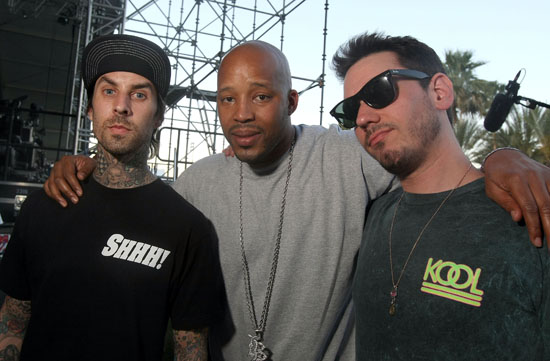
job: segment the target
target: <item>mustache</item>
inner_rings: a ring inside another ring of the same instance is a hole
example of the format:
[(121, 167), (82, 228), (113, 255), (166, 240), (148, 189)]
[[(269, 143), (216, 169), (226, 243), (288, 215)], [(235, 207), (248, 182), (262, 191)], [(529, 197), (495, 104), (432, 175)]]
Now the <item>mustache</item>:
[(237, 130), (254, 130), (259, 132), (263, 132), (263, 129), (260, 127), (256, 125), (250, 124), (243, 125), (239, 124), (237, 124), (232, 126), (231, 126), (228, 131), (230, 133), (231, 133)]
[(372, 134), (381, 129), (395, 129), (396, 127), (394, 124), (390, 123), (387, 123), (383, 124), (378, 124), (371, 126), (366, 129), (366, 137), (369, 138)]
[(127, 128), (131, 128), (131, 122), (124, 116), (114, 116), (114, 117), (107, 119), (104, 124), (107, 127), (111, 127), (116, 125), (120, 125), (125, 127)]

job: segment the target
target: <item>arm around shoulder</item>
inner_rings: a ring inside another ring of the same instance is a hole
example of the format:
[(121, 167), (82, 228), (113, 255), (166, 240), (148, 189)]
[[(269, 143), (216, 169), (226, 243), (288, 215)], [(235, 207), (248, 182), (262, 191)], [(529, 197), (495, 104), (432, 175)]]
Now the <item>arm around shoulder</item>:
[(484, 161), (484, 170), (487, 195), (510, 213), (515, 221), (524, 219), (530, 235), (531, 242), (538, 247), (542, 246), (542, 234), (546, 235), (547, 244), (550, 248), (550, 203), (550, 168), (531, 159), (518, 150), (508, 149), (499, 149), (499, 151), (490, 153)]
[(31, 315), (31, 301), (17, 300), (7, 295), (0, 311), (0, 361), (9, 360), (19, 360), (20, 353), (23, 341)]
[(78, 155), (73, 156), (65, 156), (55, 163), (54, 167), (44, 185), (44, 190), (49, 197), (56, 200), (61, 206), (66, 207), (67, 203), (65, 198), (69, 199), (76, 204), (82, 195), (82, 190), (80, 182), (88, 177), (92, 173), (96, 166), (95, 160), (86, 156)]

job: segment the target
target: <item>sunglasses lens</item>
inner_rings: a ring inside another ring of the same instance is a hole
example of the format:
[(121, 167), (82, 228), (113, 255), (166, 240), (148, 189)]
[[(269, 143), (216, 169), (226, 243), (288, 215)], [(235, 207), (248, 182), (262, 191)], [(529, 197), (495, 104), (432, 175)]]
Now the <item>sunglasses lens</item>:
[(357, 114), (359, 107), (358, 101), (356, 97), (351, 97), (345, 99), (336, 105), (334, 109), (329, 113), (336, 118), (340, 125), (346, 128), (352, 128), (356, 126), (356, 121)]
[(366, 103), (373, 108), (378, 109), (384, 108), (393, 102), (395, 98), (395, 93), (393, 85), (387, 75), (383, 75), (372, 79), (361, 89), (360, 94), (361, 99)]
[(358, 93), (340, 102), (330, 113), (344, 128), (354, 128), (356, 125), (356, 121), (361, 101), (365, 103), (372, 108), (379, 109), (383, 108), (391, 104), (396, 98), (396, 93), (389, 70), (373, 78), (367, 83), (363, 87)]
[(358, 112), (359, 106), (358, 98), (357, 99), (354, 97), (346, 99), (342, 104), (343, 112), (345, 114), (344, 125), (347, 128), (352, 128), (356, 126), (356, 120)]

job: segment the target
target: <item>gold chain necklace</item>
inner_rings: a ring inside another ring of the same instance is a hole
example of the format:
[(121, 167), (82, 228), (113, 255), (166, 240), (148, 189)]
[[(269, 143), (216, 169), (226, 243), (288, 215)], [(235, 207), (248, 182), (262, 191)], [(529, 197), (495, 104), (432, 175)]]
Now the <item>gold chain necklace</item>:
[(425, 231), (442, 207), (454, 192), (460, 185), (473, 166), (471, 162), (468, 168), (458, 183), (447, 195), (443, 200), (425, 225), (416, 239), (403, 266), (396, 283), (394, 276), (392, 254), (392, 234), (397, 212), (397, 211), (405, 193), (404, 191), (399, 199), (394, 212), (390, 228), (389, 237), (389, 249), (390, 267), (393, 287), (390, 293), (391, 299), (389, 313), (392, 317), (396, 312), (396, 302), (398, 286), (410, 259), (422, 236)]

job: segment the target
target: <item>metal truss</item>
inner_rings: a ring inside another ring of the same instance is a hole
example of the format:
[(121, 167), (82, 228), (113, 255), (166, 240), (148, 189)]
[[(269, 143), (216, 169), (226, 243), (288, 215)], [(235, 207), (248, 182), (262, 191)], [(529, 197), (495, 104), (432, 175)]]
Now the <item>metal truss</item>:
[[(161, 147), (158, 157), (151, 161), (151, 166), (156, 173), (166, 179), (175, 179), (184, 168), (201, 158), (221, 151), (227, 145), (220, 126), (216, 110), (216, 74), (223, 55), (232, 47), (248, 40), (259, 39), (267, 41), (284, 51), (285, 25), (292, 21), (301, 22), (299, 18), (293, 16), (296, 10), (308, 0), (216, 0), (128, 0), (124, 3), (114, 4), (105, 0), (90, 1), (87, 6), (88, 14), (86, 34), (81, 48), (96, 35), (115, 31), (141, 36), (157, 43), (167, 52), (173, 68), (172, 81), (166, 101), (168, 108), (160, 133)], [(318, 52), (322, 57), (322, 66), (314, 79), (297, 76), (293, 77), (294, 84), (300, 83), (301, 88), (293, 86), (302, 92), (317, 87), (321, 87), (321, 118), (323, 103), (323, 88), (325, 72), (325, 47)], [(90, 129), (85, 117), (81, 117), (76, 133), (75, 153), (88, 149), (87, 144), (92, 143)], [(329, 0), (325, 0), (324, 32), (318, 34), (326, 45), (326, 19)], [(83, 111), (83, 92), (81, 88), (78, 104)], [(79, 75), (75, 73), (75, 84)], [(320, 18), (320, 29), (323, 24)]]

